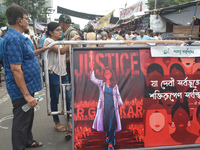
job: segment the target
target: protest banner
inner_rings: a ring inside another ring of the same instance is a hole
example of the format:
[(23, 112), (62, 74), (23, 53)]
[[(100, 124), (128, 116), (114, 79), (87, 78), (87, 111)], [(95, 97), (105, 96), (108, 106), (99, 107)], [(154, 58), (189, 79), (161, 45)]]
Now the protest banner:
[[(74, 87), (73, 91), (74, 99), (74, 149), (95, 149), (99, 150), (108, 149), (110, 142), (117, 149), (125, 149), (151, 147), (179, 145), (194, 144), (199, 143), (200, 117), (200, 59), (193, 57), (184, 58), (172, 57), (151, 57), (151, 53), (150, 48), (125, 47), (113, 48), (97, 48), (73, 49), (73, 83)], [(110, 129), (106, 128), (110, 125)]]
[(145, 3), (145, 1), (143, 0), (141, 0), (139, 1), (133, 5), (120, 11), (120, 20), (123, 20), (128, 19), (132, 17), (138, 13), (139, 12), (140, 12), (144, 11)]
[(114, 10), (108, 14), (100, 19), (101, 20), (98, 20), (96, 27), (96, 29), (100, 29), (110, 24), (110, 20), (113, 14)]

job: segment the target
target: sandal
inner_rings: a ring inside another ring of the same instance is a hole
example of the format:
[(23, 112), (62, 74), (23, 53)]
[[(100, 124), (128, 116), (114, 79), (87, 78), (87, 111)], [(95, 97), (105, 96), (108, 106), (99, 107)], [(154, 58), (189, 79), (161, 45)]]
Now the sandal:
[(72, 125), (69, 121), (67, 124), (68, 126), (68, 131), (71, 132), (72, 132)]
[(56, 127), (54, 128), (61, 132), (65, 132), (66, 130), (66, 128), (60, 123), (56, 124), (55, 125), (54, 127)]
[(35, 148), (40, 147), (44, 144), (43, 143), (35, 140), (33, 140), (33, 143), (25, 148)]

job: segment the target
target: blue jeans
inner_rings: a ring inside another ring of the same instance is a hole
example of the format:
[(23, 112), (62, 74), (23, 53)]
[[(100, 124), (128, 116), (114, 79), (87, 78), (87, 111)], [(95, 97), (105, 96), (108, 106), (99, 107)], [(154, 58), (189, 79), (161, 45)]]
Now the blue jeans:
[[(59, 75), (58, 75), (54, 73), (49, 73), (49, 79), (50, 89), (51, 105), (51, 111), (58, 111), (58, 104), (60, 88)], [(71, 97), (70, 90), (66, 90), (66, 97), (67, 111), (70, 111)], [(68, 75), (66, 75), (61, 77), (62, 83), (63, 84), (69, 84)], [(59, 122), (59, 118), (58, 115), (53, 115), (53, 121), (55, 122)], [(67, 114), (67, 119), (69, 122), (69, 114)]]

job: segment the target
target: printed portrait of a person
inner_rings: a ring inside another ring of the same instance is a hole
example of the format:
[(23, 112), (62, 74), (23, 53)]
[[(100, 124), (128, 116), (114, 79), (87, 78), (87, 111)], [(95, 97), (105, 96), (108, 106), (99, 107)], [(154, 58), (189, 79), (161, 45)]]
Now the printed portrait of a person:
[(110, 68), (108, 67), (104, 69), (103, 75), (103, 79), (97, 79), (95, 76), (94, 67), (91, 62), (90, 65), (90, 70), (91, 68), (90, 76), (90, 80), (99, 87), (99, 97), (97, 107), (97, 112), (93, 123), (92, 128), (98, 131), (104, 131), (106, 134), (106, 139), (105, 139), (108, 144), (108, 150), (114, 150), (115, 140), (115, 132), (120, 132), (118, 131), (122, 130), (120, 117), (119, 112), (119, 106), (123, 105), (123, 103), (120, 95), (118, 86), (114, 71)]

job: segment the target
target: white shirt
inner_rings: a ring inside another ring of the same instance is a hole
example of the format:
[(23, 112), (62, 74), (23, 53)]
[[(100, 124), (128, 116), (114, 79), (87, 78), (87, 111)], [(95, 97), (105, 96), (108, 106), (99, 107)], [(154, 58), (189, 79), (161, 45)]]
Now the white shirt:
[[(63, 76), (67, 74), (66, 69), (66, 54), (62, 55), (60, 55), (60, 67), (59, 64), (59, 57), (58, 53), (55, 52), (51, 50), (49, 50), (48, 53), (47, 57), (48, 59), (48, 70), (50, 70), (54, 72), (55, 74)], [(46, 38), (44, 42), (44, 46), (45, 45), (54, 41), (52, 38)], [(61, 47), (62, 49), (62, 46)]]
[(126, 34), (125, 39), (128, 40), (132, 40), (136, 37), (132, 34), (131, 35)]

